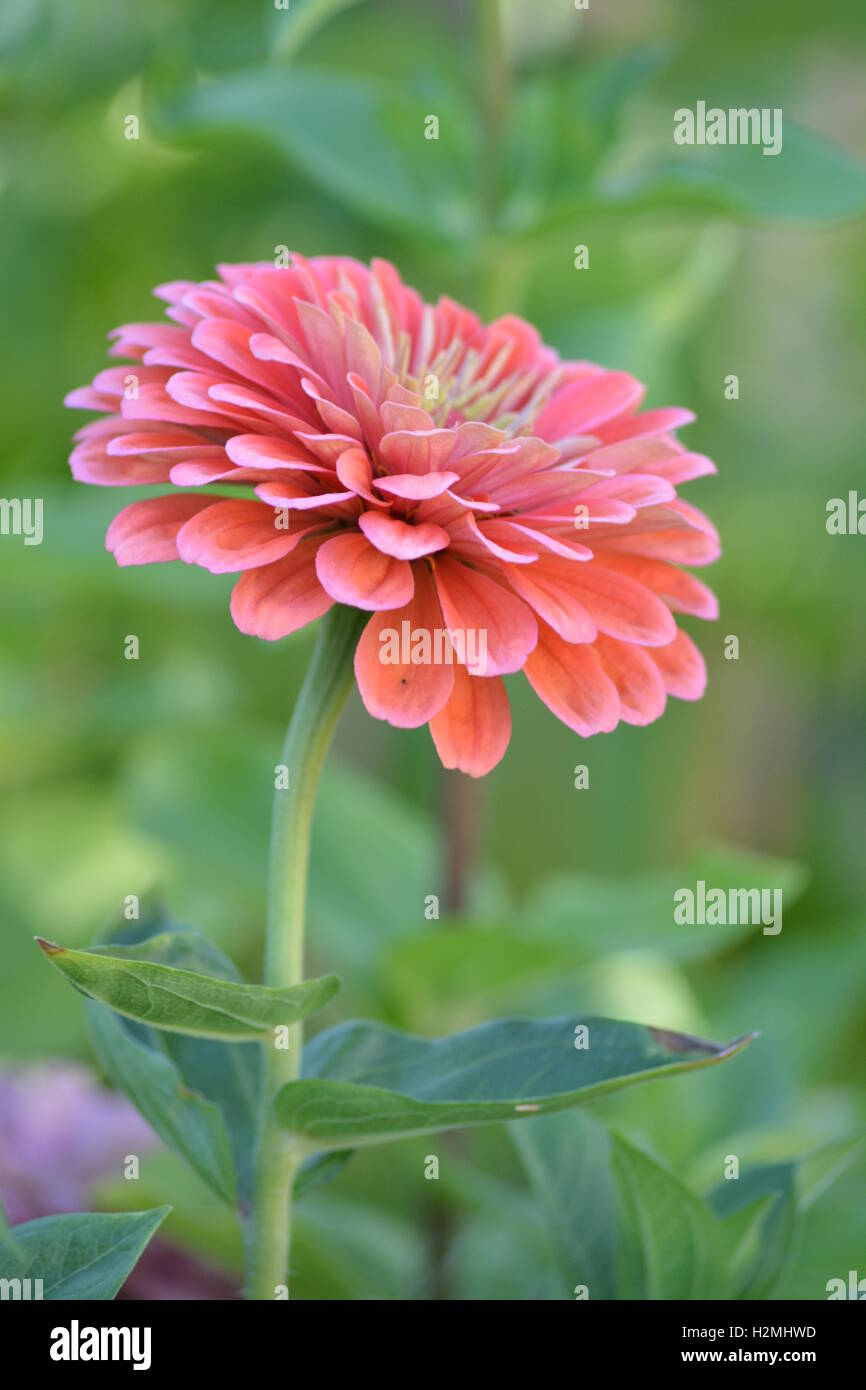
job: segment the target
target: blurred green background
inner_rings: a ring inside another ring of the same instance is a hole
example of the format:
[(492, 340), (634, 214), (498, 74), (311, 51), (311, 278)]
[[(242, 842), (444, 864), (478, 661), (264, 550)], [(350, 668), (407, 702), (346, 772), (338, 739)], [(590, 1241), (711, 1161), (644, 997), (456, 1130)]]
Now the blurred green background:
[[(866, 351), (866, 13), (860, 3), (623, 0), (577, 12), (568, 0), (436, 4), (292, 0), (289, 9), (227, 0), (7, 0), (0, 21), (0, 269), (5, 337), (3, 495), (45, 498), (44, 544), (1, 538), (0, 1057), (88, 1056), (79, 1001), (32, 947), (34, 931), (70, 944), (87, 942), (128, 894), (158, 889), (176, 916), (214, 936), (250, 975), (258, 973), (272, 768), (312, 643), (309, 633), (271, 647), (239, 635), (227, 614), (231, 580), (179, 565), (118, 571), (102, 547), (107, 522), (135, 493), (79, 487), (68, 478), (69, 435), (87, 416), (64, 411), (61, 397), (105, 366), (105, 331), (121, 322), (161, 317), (150, 287), (171, 278), (207, 279), (217, 261), (272, 259), (276, 248), (390, 258), (429, 299), (449, 293), (485, 315), (520, 312), (561, 352), (633, 372), (648, 384), (647, 405), (686, 404), (699, 416), (683, 437), (720, 468), (685, 491), (719, 524), (725, 555), (707, 576), (721, 599), (720, 623), (690, 626), (708, 661), (709, 691), (697, 706), (673, 701), (659, 724), (582, 742), (553, 719), (519, 676), (510, 680), (515, 732), (506, 759), (480, 786), (441, 771), (426, 730), (408, 734), (371, 721), (353, 696), (317, 811), (309, 970), (337, 969), (346, 983), (326, 1022), (360, 1013), (433, 1035), (506, 1013), (601, 1012), (721, 1038), (757, 1028), (761, 1039), (730, 1065), (611, 1099), (594, 1109), (702, 1191), (719, 1181), (725, 1154), (774, 1160), (856, 1131), (866, 1122), (866, 755), (863, 537), (826, 534), (826, 502), (862, 485)], [(298, 1212), (297, 1293), (303, 1297), (535, 1297), (546, 1291), (546, 1236), (512, 1145), (500, 1129), (367, 1151)], [(807, 1215), (777, 1295), (819, 1299), (828, 1279), (866, 1262), (862, 1161)], [(783, 933), (673, 927), (671, 891), (702, 876), (714, 883), (786, 885)], [(672, 111), (697, 102), (784, 109), (784, 153), (676, 148)], [(174, 1238), (233, 1268), (238, 1240), (198, 1184), (166, 1156), (152, 1163), (142, 1183), (175, 1202)], [(439, 1183), (422, 1181), (426, 1152), (443, 1160)], [(425, 921), (425, 896), (442, 896), (442, 919)], [(124, 661), (124, 637), (139, 635), (140, 661)], [(590, 789), (574, 790), (574, 765), (589, 765)], [(423, 139), (426, 115), (439, 116), (440, 140)], [(575, 245), (589, 246), (590, 269), (574, 270)], [(140, 117), (140, 140), (123, 137), (127, 115)], [(739, 660), (724, 659), (727, 635), (739, 637)], [(739, 376), (739, 400), (723, 395), (728, 374)]]

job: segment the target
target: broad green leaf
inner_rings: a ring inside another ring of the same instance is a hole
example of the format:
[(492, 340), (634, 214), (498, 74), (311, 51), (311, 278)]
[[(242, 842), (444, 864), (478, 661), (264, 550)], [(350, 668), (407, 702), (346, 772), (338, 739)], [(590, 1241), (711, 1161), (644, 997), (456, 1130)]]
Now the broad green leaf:
[[(223, 1199), (230, 1200), (236, 1185), (241, 1198), (249, 1198), (253, 1176), (253, 1156), (261, 1051), (259, 1043), (220, 1042), (184, 1034), (146, 1028), (111, 1011), (91, 1000), (85, 1005), (91, 1040), (105, 1073), (138, 1106), (165, 1143), (174, 1148)], [(235, 982), (241, 980), (236, 967), (215, 945), (199, 933), (173, 926), (153, 903), (143, 903), (141, 920), (109, 928), (113, 951), (119, 947), (141, 950), (143, 944), (163, 963)], [(225, 1162), (226, 1135), (235, 1164)]]
[(622, 1198), (623, 1297), (654, 1300), (726, 1298), (727, 1280), (724, 1257), (725, 1247), (721, 1226), (709, 1206), (683, 1186), (670, 1172), (619, 1136), (611, 1135), (613, 1163)]
[(795, 1234), (797, 1211), (795, 1184), (795, 1164), (790, 1162), (761, 1166), (748, 1171), (735, 1180), (725, 1181), (709, 1194), (708, 1203), (726, 1227), (727, 1238), (733, 1247), (731, 1258), (732, 1275), (736, 1280), (732, 1292), (736, 1298), (756, 1299), (766, 1297), (782, 1270), (791, 1250)]
[[(414, 1037), (368, 1022), (347, 1023), (317, 1036), (304, 1051), (304, 1078), (283, 1086), (274, 1102), (282, 1124), (319, 1148), (342, 1148), (381, 1142), (403, 1136), (563, 1110), (635, 1082), (705, 1066), (732, 1056), (749, 1042), (747, 1037), (722, 1045), (639, 1025), (603, 1019), (569, 1017), (548, 1021), (500, 1020), (435, 1041)], [(577, 1028), (587, 1028), (588, 1047), (578, 1047)]]
[(778, 1261), (779, 1268), (784, 1263), (789, 1247), (783, 1233), (792, 1217), (785, 1204), (778, 1204), (779, 1193), (772, 1192), (731, 1213), (722, 1223), (722, 1237), (725, 1244), (725, 1256), (730, 1298), (755, 1297), (751, 1289), (761, 1287), (759, 1279), (753, 1282), (752, 1276), (766, 1262)]
[(589, 1298), (689, 1299), (722, 1296), (726, 1288), (723, 1230), (710, 1208), (649, 1156), (608, 1131), (587, 1113), (550, 1116), (531, 1126), (512, 1127), (510, 1134), (548, 1219), (563, 1274), (564, 1297), (577, 1286), (586, 1286)]
[(46, 1300), (112, 1300), (134, 1267), (152, 1236), (172, 1208), (165, 1206), (153, 1210), (124, 1214), (76, 1214), (45, 1217), (13, 1227), (15, 1244), (21, 1252), (20, 1263), (7, 1262), (1, 1252), (0, 1278), (28, 1278), (42, 1280), (42, 1297)]
[(586, 1285), (590, 1300), (618, 1297), (619, 1221), (618, 1189), (612, 1162), (612, 1142), (607, 1130), (587, 1112), (578, 1112), (543, 1117), (531, 1125), (509, 1127), (509, 1133), (549, 1223), (551, 1235), (558, 1252), (562, 1278), (561, 1296), (571, 1298), (576, 1285)]
[(92, 1000), (87, 1000), (85, 1006), (90, 1041), (97, 1058), (108, 1079), (132, 1101), (162, 1140), (182, 1155), (205, 1182), (227, 1203), (233, 1204), (235, 1199), (235, 1176), (231, 1147), (224, 1117), (217, 1106), (188, 1088), (178, 1068), (166, 1053), (135, 1037), (121, 1017)]
[(313, 1154), (304, 1161), (294, 1182), (292, 1196), (296, 1201), (329, 1184), (335, 1179), (352, 1158), (354, 1151), (344, 1149)]
[(798, 1209), (804, 1211), (810, 1208), (863, 1151), (866, 1135), (859, 1133), (833, 1142), (802, 1156), (797, 1160), (795, 1181)]
[(603, 181), (597, 191), (624, 211), (650, 207), (689, 208), (727, 212), (750, 218), (816, 223), (837, 221), (859, 215), (866, 206), (866, 166), (838, 145), (784, 118), (782, 150), (776, 155), (765, 155), (759, 145), (724, 145), (696, 153), (684, 148), (654, 164), (644, 158), (640, 169), (631, 175)]
[(219, 1107), (226, 1123), (233, 1154), (239, 1195), (243, 1198), (249, 1196), (253, 1183), (256, 1116), (262, 1058), (260, 1045), (255, 1043), (221, 1043), (180, 1034), (154, 1033), (150, 1036), (157, 1045), (161, 1043), (179, 1071), (186, 1085)]
[[(150, 116), (164, 138), (198, 139), (209, 133), (250, 136), (272, 144), (330, 196), (391, 231), (396, 227), (430, 238), (461, 240), (472, 236), (478, 227), (477, 172), (477, 120), (457, 89), (428, 83), (391, 85), (381, 80), (292, 65), (241, 71), (190, 87), (163, 104), (157, 103)], [(439, 138), (424, 138), (427, 115), (439, 112)]]
[(862, 1135), (854, 1135), (832, 1143), (794, 1160), (750, 1167), (737, 1178), (723, 1181), (708, 1195), (708, 1203), (723, 1223), (728, 1238), (736, 1249), (731, 1261), (736, 1276), (735, 1297), (750, 1299), (768, 1297), (783, 1271), (793, 1248), (799, 1213), (808, 1209), (852, 1161), (864, 1143)]
[(680, 868), (623, 879), (603, 878), (582, 874), (564, 875), (548, 880), (532, 895), (525, 909), (525, 924), (542, 940), (560, 940), (578, 960), (622, 950), (646, 949), (659, 950), (684, 960), (698, 959), (728, 950), (749, 935), (762, 934), (762, 925), (680, 925), (674, 920), (675, 892), (682, 888), (695, 892), (698, 881), (704, 881), (707, 891), (715, 887), (729, 894), (732, 889), (780, 889), (784, 911), (789, 910), (803, 892), (808, 875), (798, 863), (757, 853), (743, 847), (721, 843), (709, 844), (696, 851)]
[(153, 937), (143, 946), (121, 947), (96, 947), (89, 951), (73, 950), (36, 938), (45, 955), (78, 989), (121, 1014), (153, 1027), (204, 1037), (241, 1040), (259, 1037), (277, 1026), (296, 1022), (328, 1003), (339, 987), (337, 976), (329, 975), (281, 989), (231, 982), (159, 963), (161, 953), (171, 948), (171, 933), (164, 938)]

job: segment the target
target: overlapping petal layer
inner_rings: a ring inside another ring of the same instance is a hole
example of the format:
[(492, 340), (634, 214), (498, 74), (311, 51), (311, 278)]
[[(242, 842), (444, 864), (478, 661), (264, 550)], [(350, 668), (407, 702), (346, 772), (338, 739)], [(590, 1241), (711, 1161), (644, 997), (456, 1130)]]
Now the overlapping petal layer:
[(77, 480), (107, 486), (160, 485), (170, 490), (125, 508), (110, 525), (106, 544), (121, 565), (180, 559), (218, 573), (237, 572), (230, 613), (241, 631), (276, 641), (342, 603), (371, 613), (355, 654), (358, 684), (369, 713), (404, 728), (427, 723), (444, 764), (478, 777), (500, 761), (510, 737), (510, 713), (502, 675), (522, 671), (555, 715), (583, 736), (660, 717), (668, 694), (691, 700), (702, 695), (706, 674), (701, 655), (672, 614), (716, 617), (715, 596), (682, 566), (706, 566), (720, 554), (717, 534), (707, 518), (677, 496), (676, 486), (716, 470), (708, 458), (689, 452), (672, 434), (693, 417), (679, 408), (639, 412), (644, 389), (633, 377), (586, 362), (562, 361), (529, 324), (510, 314), (488, 325), (447, 297), (428, 305), (386, 262), (294, 256), (289, 266), (223, 265), (212, 282), (171, 282), (155, 292), (167, 303), (168, 322), (127, 324), (114, 332), (110, 356), (125, 359), (67, 398), (67, 404), (104, 413), (78, 432), (70, 464)]

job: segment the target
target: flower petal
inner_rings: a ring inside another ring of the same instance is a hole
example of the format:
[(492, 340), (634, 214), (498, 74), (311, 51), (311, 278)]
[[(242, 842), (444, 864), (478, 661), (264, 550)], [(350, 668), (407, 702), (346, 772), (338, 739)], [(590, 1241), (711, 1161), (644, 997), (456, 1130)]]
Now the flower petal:
[(324, 508), (340, 508), (343, 504), (356, 500), (353, 492), (346, 491), (334, 492), (312, 492), (303, 484), (302, 475), (297, 475), (299, 480), (297, 484), (292, 479), (281, 482), (267, 482), (255, 487), (256, 494), (272, 507), (289, 510), (314, 510)]
[(379, 442), (379, 454), (384, 463), (396, 472), (419, 474), (442, 471), (452, 452), (456, 441), (454, 430), (438, 429), (423, 431), (401, 429), (386, 433)]
[(651, 410), (635, 415), (618, 418), (593, 430), (604, 445), (632, 438), (645, 437), (665, 433), (690, 423), (695, 419), (693, 412), (685, 408), (672, 407)]
[(378, 511), (362, 513), (358, 520), (359, 527), (370, 542), (383, 553), (401, 560), (413, 560), (440, 551), (449, 545), (449, 533), (440, 526), (428, 523), (410, 524)]
[(351, 490), (370, 504), (378, 508), (387, 508), (390, 503), (375, 495), (371, 490), (373, 479), (372, 466), (369, 457), (364, 449), (357, 447), (347, 449), (341, 453), (336, 462), (336, 472), (338, 480), (346, 488)]
[(651, 590), (673, 610), (710, 620), (718, 618), (718, 601), (714, 593), (694, 576), (676, 566), (661, 560), (611, 552), (601, 552), (595, 556), (595, 564), (609, 568), (635, 580)]
[(137, 396), (123, 398), (120, 407), (124, 419), (146, 421), (149, 425), (153, 422), (162, 422), (206, 429), (224, 428), (233, 429), (234, 423), (230, 417), (219, 413), (212, 403), (210, 408), (191, 408), (177, 401), (166, 386), (154, 385), (142, 385)]
[[(375, 614), (364, 629), (355, 654), (355, 672), (361, 697), (369, 713), (398, 727), (417, 728), (432, 719), (447, 701), (454, 685), (454, 666), (449, 662), (436, 663), (435, 634), (444, 632), (444, 623), (436, 591), (426, 563), (419, 563), (415, 568), (415, 591), (411, 602), (400, 610)], [(413, 649), (418, 660), (412, 660)]]
[(316, 569), (321, 585), (335, 601), (369, 611), (388, 610), (402, 607), (411, 600), (415, 588), (412, 569), (405, 559), (395, 558), (372, 545), (365, 536), (355, 532), (347, 532), (326, 540), (317, 550)]
[(462, 635), (467, 650), (484, 651), (483, 666), (481, 657), (476, 663), (480, 675), (499, 675), (520, 670), (537, 641), (537, 624), (532, 612), (513, 592), (479, 571), (471, 569), (446, 554), (435, 562), (435, 579), (445, 621), (449, 630)]
[(653, 648), (647, 652), (659, 669), (666, 691), (670, 694), (685, 700), (697, 700), (704, 694), (707, 679), (705, 662), (699, 650), (685, 632), (678, 630), (674, 641), (664, 647)]
[(632, 725), (647, 725), (660, 717), (664, 711), (666, 703), (665, 687), (658, 668), (647, 650), (633, 643), (621, 643), (600, 633), (593, 647), (606, 673), (616, 686), (620, 701), (621, 718)]
[(376, 478), (373, 484), (379, 489), (395, 496), (411, 500), (424, 500), (442, 495), (460, 477), (457, 473), (446, 471), (423, 474), (398, 474)]
[(179, 558), (176, 540), (179, 531), (197, 512), (213, 507), (213, 498), (186, 494), (169, 494), (132, 503), (121, 511), (110, 524), (106, 537), (106, 549), (113, 554), (119, 566), (171, 561)]
[(192, 331), (191, 340), (193, 347), (215, 362), (226, 368), (243, 382), (255, 384), (276, 395), (278, 399), (284, 399), (283, 387), (285, 374), (280, 372), (279, 365), (272, 366), (256, 358), (250, 350), (250, 330), (235, 321), (227, 319), (211, 318), (199, 322)]
[(553, 562), (567, 566), (567, 580), (576, 599), (595, 621), (600, 631), (618, 639), (647, 646), (665, 646), (675, 636), (676, 626), (668, 607), (646, 587), (625, 575), (593, 564), (573, 565), (567, 561)]
[(506, 563), (525, 565), (534, 563), (539, 557), (537, 551), (532, 549), (523, 535), (507, 521), (501, 521), (494, 518), (482, 518), (484, 524), (480, 526), (473, 513), (467, 512), (458, 525), (452, 528), (452, 534), (459, 531), (463, 550), (469, 552), (469, 557), (489, 563), (491, 556)]
[(70, 456), (70, 468), (75, 481), (102, 486), (138, 486), (169, 481), (171, 466), (168, 462), (154, 460), (147, 456), (137, 456), (118, 458), (109, 455), (104, 445), (98, 441), (85, 440), (74, 448)]
[(190, 520), (178, 533), (177, 546), (180, 556), (186, 563), (199, 565), (213, 573), (228, 573), (266, 565), (286, 555), (297, 545), (303, 532), (276, 528), (277, 513), (271, 508), (253, 500), (240, 499), (220, 501), (206, 507)]
[(644, 531), (634, 530), (620, 534), (610, 533), (602, 538), (590, 537), (594, 551), (600, 549), (606, 553), (633, 555), (696, 567), (711, 564), (718, 558), (721, 552), (719, 542), (704, 532), (694, 529), (680, 521), (675, 521), (671, 527)]
[(304, 471), (313, 474), (325, 474), (333, 480), (333, 471), (316, 462), (303, 447), (294, 441), (273, 436), (252, 433), (235, 435), (226, 442), (225, 452), (235, 465), (248, 469)]
[(545, 624), (540, 624), (538, 645), (528, 659), (524, 668), (527, 678), (538, 696), (562, 722), (582, 736), (611, 731), (617, 724), (620, 714), (620, 702), (616, 687), (604, 670), (592, 644), (568, 644)]
[(532, 429), (543, 439), (554, 441), (562, 437), (593, 433), (601, 426), (633, 411), (642, 399), (646, 389), (636, 380), (624, 372), (604, 372), (576, 381), (559, 392), (544, 409)]
[(508, 698), (503, 681), (499, 677), (486, 678), (470, 676), (463, 665), (454, 667), (454, 686), (449, 700), (428, 724), (442, 764), (449, 769), (456, 769), (474, 777), (485, 775), (502, 759), (511, 735), (511, 717)]
[(570, 581), (573, 562), (555, 557), (546, 557), (531, 567), (504, 566), (504, 572), (512, 587), (563, 640), (570, 643), (585, 643), (594, 641), (598, 630), (595, 620), (579, 600)]
[(319, 583), (314, 562), (315, 554), (312, 544), (307, 544), (274, 563), (245, 572), (234, 587), (231, 598), (231, 615), (240, 632), (270, 641), (283, 638), (321, 616), (333, 606), (333, 601)]

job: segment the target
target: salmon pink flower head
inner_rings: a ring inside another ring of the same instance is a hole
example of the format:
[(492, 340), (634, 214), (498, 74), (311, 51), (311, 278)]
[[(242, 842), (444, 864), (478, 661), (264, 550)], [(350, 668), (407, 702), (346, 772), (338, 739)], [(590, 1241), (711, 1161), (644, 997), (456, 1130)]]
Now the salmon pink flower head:
[(443, 764), (478, 777), (500, 761), (510, 737), (511, 719), (503, 675), (523, 671), (539, 698), (582, 737), (659, 718), (669, 695), (698, 699), (705, 687), (704, 660), (672, 615), (717, 616), (714, 594), (680, 566), (705, 566), (720, 554), (716, 531), (701, 513), (677, 496), (677, 485), (716, 470), (709, 460), (686, 449), (672, 433), (694, 417), (683, 409), (638, 410), (645, 390), (632, 376), (583, 361), (562, 361), (530, 324), (511, 314), (487, 324), (448, 297), (427, 305), (387, 262), (295, 255), (286, 268), (265, 264), (221, 265), (217, 281), (166, 283), (155, 292), (168, 303), (168, 322), (129, 324), (115, 331), (111, 355), (137, 364), (108, 368), (66, 403), (109, 414), (81, 428), (70, 462), (76, 480), (107, 486), (164, 485), (172, 490), (127, 506), (110, 525), (106, 545), (121, 566), (179, 559), (217, 573), (239, 573), (230, 604), (239, 630), (274, 642), (342, 604), (370, 612), (354, 657), (358, 687), (369, 714), (402, 728), (428, 724)]

